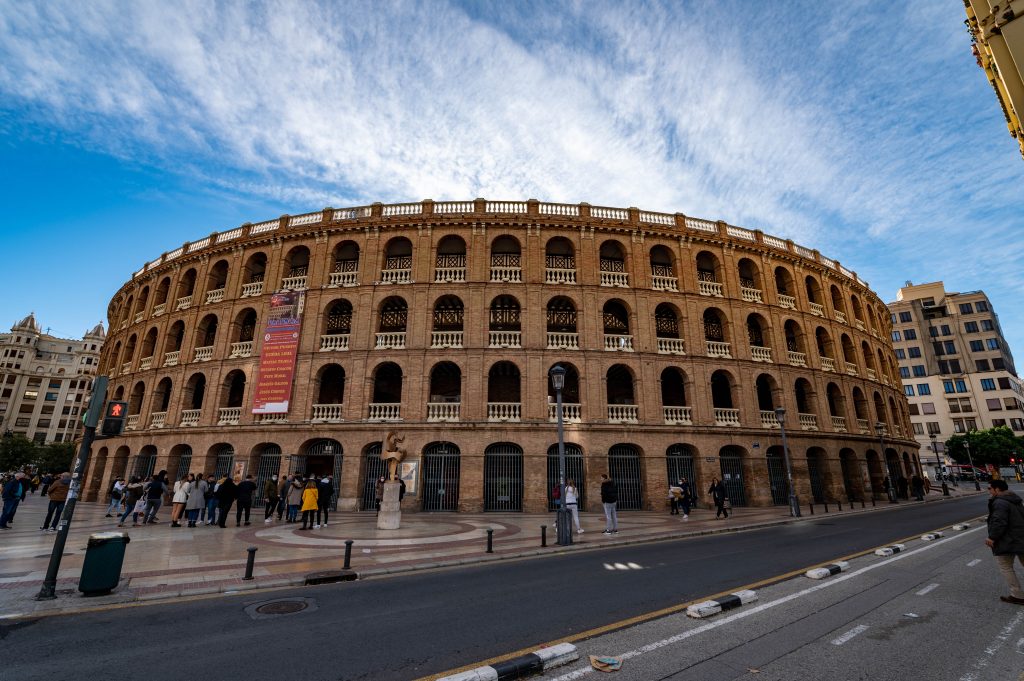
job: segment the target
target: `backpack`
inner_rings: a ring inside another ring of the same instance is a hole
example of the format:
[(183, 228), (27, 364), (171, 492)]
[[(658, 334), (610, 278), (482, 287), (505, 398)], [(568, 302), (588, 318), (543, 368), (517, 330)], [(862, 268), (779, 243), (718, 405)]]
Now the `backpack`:
[(204, 495), (204, 500), (207, 501), (214, 499), (215, 493), (214, 485), (207, 482), (207, 486)]
[(116, 484), (112, 488), (110, 493), (110, 497), (115, 500), (120, 500), (122, 497), (122, 491), (117, 488)]

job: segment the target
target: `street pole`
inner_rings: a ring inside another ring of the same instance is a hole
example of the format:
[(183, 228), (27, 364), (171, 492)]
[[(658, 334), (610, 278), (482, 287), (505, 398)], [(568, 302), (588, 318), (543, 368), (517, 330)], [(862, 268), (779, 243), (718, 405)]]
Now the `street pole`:
[(964, 445), (969, 459), (969, 463), (971, 467), (974, 478), (975, 486), (977, 492), (981, 490), (980, 482), (978, 478), (978, 473), (976, 469), (973, 464), (973, 459), (970, 450), (969, 443), (965, 437)]
[(888, 475), (886, 476), (889, 481), (887, 492), (890, 498), (890, 503), (897, 504), (898, 500), (896, 490), (894, 486), (895, 482), (893, 479), (893, 472), (888, 465), (888, 459), (886, 455), (884, 441), (884, 432), (885, 424), (879, 421), (874, 424), (880, 440), (881, 456), (884, 468)]
[(950, 496), (949, 489), (945, 477), (942, 472), (942, 467), (937, 448), (936, 435), (934, 432), (929, 435), (931, 442), (932, 448), (936, 458), (938, 474), (940, 478), (943, 496)]
[(109, 377), (101, 375), (96, 378), (93, 383), (89, 406), (84, 422), (84, 433), (78, 456), (74, 463), (71, 480), (66, 502), (62, 513), (44, 581), (36, 600), (51, 600), (56, 598), (56, 582), (77, 499), (79, 495), (90, 449), (94, 440), (97, 426), (103, 413)]
[(787, 474), (789, 490), (789, 502), (791, 517), (801, 517), (801, 512), (798, 499), (795, 491), (787, 440), (784, 423), (785, 421), (785, 409), (781, 407), (774, 409), (780, 428), (784, 452), (784, 457)]
[(566, 370), (560, 365), (555, 365), (550, 371), (551, 381), (556, 393), (556, 413), (559, 465), (559, 504), (557, 510), (557, 544), (563, 546), (571, 545), (573, 541), (572, 535), (571, 518), (566, 502), (566, 469), (564, 439), (563, 414), (562, 392)]

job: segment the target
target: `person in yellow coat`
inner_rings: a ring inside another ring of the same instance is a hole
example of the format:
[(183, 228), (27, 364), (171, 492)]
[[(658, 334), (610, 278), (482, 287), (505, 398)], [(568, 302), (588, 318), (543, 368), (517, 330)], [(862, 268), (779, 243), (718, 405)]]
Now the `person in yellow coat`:
[(311, 530), (315, 521), (316, 512), (318, 507), (318, 491), (315, 479), (310, 478), (307, 482), (301, 496), (302, 525), (301, 530)]

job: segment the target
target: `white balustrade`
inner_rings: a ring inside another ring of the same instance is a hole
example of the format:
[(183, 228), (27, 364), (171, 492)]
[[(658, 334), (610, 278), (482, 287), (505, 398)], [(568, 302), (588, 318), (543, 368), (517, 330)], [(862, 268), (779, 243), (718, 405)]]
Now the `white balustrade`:
[(816, 414), (799, 413), (798, 416), (799, 423), (801, 430), (810, 431), (816, 431), (818, 430)]
[(164, 367), (169, 367), (177, 365), (179, 363), (180, 355), (180, 350), (178, 351), (173, 351), (165, 353), (162, 365)]
[(371, 403), (369, 406), (369, 420), (376, 421), (401, 421), (400, 411), (401, 403)]
[(368, 206), (357, 208), (336, 210), (333, 214), (333, 220), (346, 220), (370, 217), (372, 213), (372, 208)]
[(634, 352), (633, 341), (632, 335), (624, 335), (604, 334), (604, 349), (608, 351)]
[(272, 413), (270, 414), (261, 414), (257, 415), (259, 424), (269, 424), (287, 422), (287, 413)]
[(241, 407), (225, 407), (218, 410), (218, 421), (217, 425), (238, 425), (241, 413)]
[(487, 213), (502, 213), (527, 214), (527, 202), (492, 202), (488, 201), (485, 205), (485, 209)]
[(298, 216), (290, 217), (288, 223), (289, 227), (295, 227), (318, 223), (322, 221), (323, 216), (323, 212), (314, 213)]
[[(564, 423), (582, 423), (582, 415), (581, 404), (575, 403), (562, 403), (562, 415)], [(548, 407), (548, 420), (551, 422), (557, 422), (557, 404), (554, 402), (549, 402)]]
[(385, 217), (412, 215), (417, 215), (422, 213), (422, 203), (408, 203), (406, 204), (394, 204), (382, 206), (382, 215)]
[(193, 295), (187, 295), (189, 296), (184, 296), (177, 299), (176, 307), (176, 311), (179, 311), (187, 309), (190, 307), (193, 301)]
[(870, 429), (868, 421), (865, 419), (857, 419), (858, 428), (859, 434), (870, 434)]
[(166, 303), (161, 303), (154, 306), (153, 311), (153, 315), (154, 317), (162, 315), (166, 312)]
[(466, 282), (466, 267), (448, 267), (440, 268), (435, 268), (435, 282)]
[(253, 297), (261, 295), (263, 290), (263, 281), (258, 282), (252, 282), (243, 285), (241, 297), (244, 298), (249, 297)]
[(865, 331), (866, 329), (864, 322), (859, 319), (855, 319), (854, 321), (854, 325), (857, 329), (861, 331)]
[(521, 331), (489, 331), (489, 348), (521, 348)]
[(341, 422), (344, 404), (314, 404), (312, 412), (312, 421), (319, 422)]
[(578, 333), (558, 332), (547, 332), (547, 349), (579, 349)]
[(663, 406), (664, 422), (668, 425), (692, 425), (691, 408), (683, 406)]
[(153, 359), (154, 359), (152, 355), (148, 357), (141, 358), (139, 365), (139, 370), (142, 371), (148, 370), (152, 367)]
[(712, 357), (727, 358), (731, 358), (730, 349), (730, 343), (707, 340), (706, 342), (707, 356)]
[(847, 432), (845, 418), (840, 416), (831, 416), (832, 429), (836, 432)]
[(608, 405), (608, 423), (626, 423), (635, 424), (639, 422), (638, 417), (638, 405)]
[(201, 413), (201, 409), (190, 409), (188, 410), (183, 410), (180, 423), (180, 426), (185, 427), (190, 427), (198, 425)]
[(539, 203), (538, 210), (539, 214), (573, 217), (579, 217), (579, 206), (570, 204)]
[(254, 341), (239, 341), (231, 344), (230, 350), (229, 359), (236, 358), (246, 358), (251, 356), (253, 351)]
[(307, 275), (302, 275), (298, 276), (290, 276), (282, 279), (282, 289), (301, 291), (306, 290), (307, 286)]
[(434, 214), (475, 213), (475, 206), (473, 202), (434, 202)]
[(676, 277), (652, 275), (652, 289), (657, 290), (678, 291), (678, 285)]
[(793, 250), (798, 254), (802, 256), (807, 258), (814, 259), (815, 255), (814, 251), (801, 246), (796, 244), (794, 244)]
[(745, 287), (741, 287), (741, 296), (743, 301), (761, 303), (762, 301), (762, 292), (758, 289)]
[(382, 283), (389, 283), (404, 284), (411, 283), (411, 269), (385, 269), (381, 271)]
[(240, 227), (229, 231), (218, 234), (216, 239), (216, 243), (221, 243), (241, 237), (243, 233), (244, 229)]
[(835, 372), (836, 368), (834, 359), (826, 356), (821, 356), (820, 360), (823, 371)]
[(763, 243), (778, 249), (787, 250), (787, 245), (785, 241), (777, 237), (765, 234), (763, 237)]
[(809, 308), (812, 314), (820, 317), (824, 317), (824, 309), (822, 305), (814, 302), (809, 302)]
[(713, 222), (696, 218), (687, 217), (684, 224), (689, 229), (711, 233), (718, 233), (718, 225)]
[(787, 351), (789, 364), (793, 366), (806, 367), (806, 355), (807, 354), (795, 351)]
[(267, 221), (253, 225), (250, 228), (249, 235), (255, 235), (276, 230), (280, 227), (280, 221), (278, 218), (273, 220)]
[(521, 419), (521, 403), (504, 403), (488, 402), (488, 421), (493, 422), (519, 422)]
[(740, 427), (739, 409), (714, 408), (715, 426)]
[(545, 273), (545, 283), (552, 284), (576, 284), (576, 269), (564, 269), (546, 268)]
[(858, 372), (856, 364), (851, 362), (845, 362), (845, 369), (847, 374), (853, 376), (857, 376)]
[(760, 410), (760, 417), (762, 428), (781, 428), (781, 425), (778, 420), (776, 413), (771, 410)]
[(130, 373), (131, 369), (131, 362), (129, 361), (130, 362), (123, 363), (121, 367), (121, 374), (126, 374)]
[(144, 317), (144, 312), (139, 311), (135, 314), (133, 319), (134, 323), (138, 323), (142, 321)]
[(593, 218), (607, 219), (624, 220), (628, 220), (628, 211), (624, 209), (603, 207), (596, 207), (592, 206), (590, 210), (590, 216)]
[(437, 403), (429, 402), (427, 405), (427, 422), (458, 422), (460, 419), (460, 410), (461, 404), (457, 402), (445, 402)]
[(208, 291), (206, 295), (206, 303), (209, 304), (215, 303), (223, 301), (225, 294), (225, 288), (220, 288)]
[(847, 323), (847, 317), (845, 313), (837, 309), (834, 312), (835, 320), (843, 324)]
[(375, 349), (404, 349), (406, 341), (406, 332), (380, 332), (376, 334)]
[(203, 362), (211, 360), (213, 356), (214, 346), (204, 346), (195, 348), (193, 361), (198, 362)]
[(699, 293), (706, 296), (723, 297), (723, 286), (721, 282), (704, 281), (702, 280), (698, 282), (699, 286)]
[(783, 308), (796, 309), (796, 302), (795, 297), (779, 293), (777, 296), (778, 305)]
[(155, 412), (151, 414), (151, 418), (149, 428), (152, 429), (159, 429), (164, 427), (165, 425), (167, 413), (166, 411), (162, 412)]
[(619, 287), (628, 287), (628, 274), (619, 272), (608, 272), (602, 271), (600, 274), (600, 286)]
[(464, 331), (432, 331), (431, 338), (431, 348), (439, 349), (442, 348), (462, 348)]
[(358, 285), (358, 271), (351, 271), (349, 272), (334, 272), (329, 275), (329, 287), (350, 287)]
[(522, 283), (521, 267), (516, 267), (492, 266), (490, 269), (490, 281), (495, 282)]
[(672, 354), (685, 355), (685, 342), (683, 339), (671, 338), (657, 338), (657, 343), (658, 353), (665, 354)]
[(133, 431), (137, 430), (140, 418), (140, 414), (135, 414), (133, 415), (128, 415), (125, 422), (124, 430), (129, 431)]
[(872, 368), (867, 368), (866, 371), (867, 377), (871, 380), (877, 380), (877, 376), (876, 371)]
[(772, 362), (771, 348), (756, 346), (751, 346), (751, 355), (753, 361), (762, 362)]
[(752, 242), (756, 241), (756, 234), (751, 230), (733, 226), (727, 226), (726, 231), (727, 235), (737, 238)]
[(350, 334), (331, 334), (329, 335), (321, 335), (321, 341), (319, 351), (347, 351), (349, 348)]
[(119, 330), (126, 330), (129, 325), (129, 323), (127, 319), (123, 319), (125, 320), (122, 320), (119, 326)]

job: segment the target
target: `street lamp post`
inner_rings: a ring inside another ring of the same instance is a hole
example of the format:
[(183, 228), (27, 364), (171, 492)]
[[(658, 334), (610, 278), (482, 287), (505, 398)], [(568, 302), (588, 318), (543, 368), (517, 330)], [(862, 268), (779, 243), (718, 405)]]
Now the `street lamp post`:
[(883, 464), (888, 475), (886, 476), (889, 481), (887, 493), (890, 499), (890, 503), (898, 503), (897, 495), (893, 478), (893, 472), (888, 465), (888, 460), (886, 455), (884, 442), (885, 424), (879, 421), (875, 423), (875, 428), (880, 440), (881, 456)]
[(972, 456), (970, 452), (969, 442), (965, 438), (964, 445), (966, 451), (969, 459), (969, 463), (971, 467), (974, 479), (976, 491), (980, 491), (981, 489), (980, 482), (978, 478), (978, 474), (976, 469), (973, 464), (973, 460)]
[(937, 448), (937, 437), (935, 433), (930, 433), (929, 437), (930, 437), (932, 448), (936, 458), (937, 468), (937, 473), (941, 479), (942, 492), (944, 496), (950, 496), (949, 489), (945, 477), (942, 472), (942, 467)]
[(789, 490), (789, 500), (790, 512), (792, 517), (801, 517), (801, 512), (798, 499), (795, 491), (787, 440), (785, 430), (785, 409), (781, 407), (775, 409), (775, 415), (780, 426)]
[(566, 369), (560, 365), (556, 365), (550, 369), (549, 373), (553, 387), (556, 393), (556, 412), (559, 470), (559, 501), (557, 509), (557, 544), (563, 546), (571, 545), (573, 541), (570, 513), (565, 502), (566, 468), (563, 423), (563, 415), (562, 392), (564, 384)]

